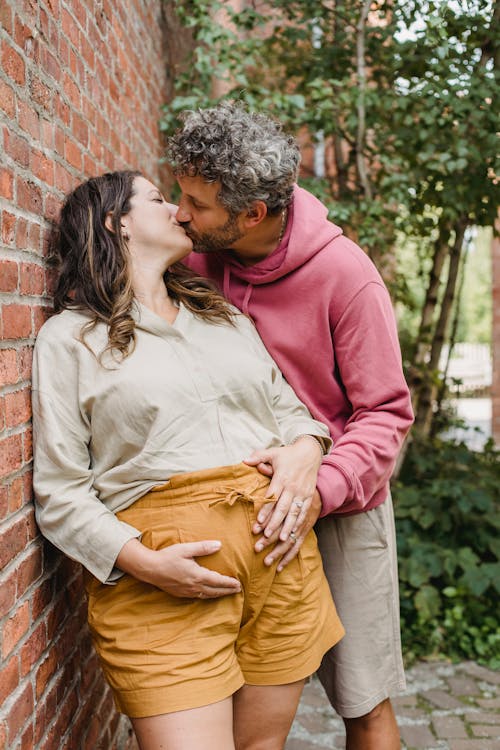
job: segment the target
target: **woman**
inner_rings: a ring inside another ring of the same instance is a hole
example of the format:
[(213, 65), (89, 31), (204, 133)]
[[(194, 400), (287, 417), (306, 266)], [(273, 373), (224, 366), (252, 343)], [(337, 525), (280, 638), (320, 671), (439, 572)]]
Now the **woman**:
[(65, 199), (54, 248), (61, 262), (55, 300), (56, 314), (42, 327), (35, 349), (34, 373), (35, 487), (38, 524), (47, 538), (87, 569), (88, 616), (92, 637), (119, 710), (130, 715), (141, 750), (242, 749), (261, 748), (283, 748), (306, 677), (318, 668), (322, 655), (344, 635), (323, 574), (313, 532), (307, 536), (296, 558), (277, 575), (275, 565), (263, 565), (265, 551), (255, 552), (252, 532), (264, 516), (268, 535), (282, 520), (280, 538), (292, 537), (310, 486), (283, 489), (269, 520), (269, 479), (240, 461), (254, 448), (284, 445), (289, 459), (306, 461), (309, 485), (322, 459), (318, 441), (329, 440), (324, 426), (314, 421), (283, 379), (248, 319), (233, 309), (204, 282), (175, 264), (191, 250), (191, 241), (173, 218), (161, 192), (137, 172), (118, 172), (87, 180)]

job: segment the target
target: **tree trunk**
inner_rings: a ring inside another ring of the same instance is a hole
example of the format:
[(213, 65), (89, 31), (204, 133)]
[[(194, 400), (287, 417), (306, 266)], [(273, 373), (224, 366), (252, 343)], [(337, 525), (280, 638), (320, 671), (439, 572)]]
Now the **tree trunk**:
[(357, 101), (357, 113), (358, 119), (356, 141), (356, 164), (359, 178), (365, 198), (370, 201), (372, 200), (372, 192), (365, 161), (366, 121), (366, 105), (365, 101), (366, 81), (365, 40), (365, 31), (368, 14), (371, 6), (371, 0), (364, 0), (361, 9), (360, 17), (356, 29), (356, 55), (357, 77), (358, 94)]
[(450, 258), (447, 283), (441, 305), (439, 316), (432, 341), (429, 361), (427, 367), (430, 376), (425, 378), (419, 393), (418, 402), (416, 411), (414, 431), (422, 437), (429, 436), (431, 428), (433, 413), (433, 403), (437, 390), (435, 379), (441, 353), (444, 342), (455, 295), (464, 237), (467, 222), (467, 218), (462, 218), (455, 223), (455, 239), (450, 251)]

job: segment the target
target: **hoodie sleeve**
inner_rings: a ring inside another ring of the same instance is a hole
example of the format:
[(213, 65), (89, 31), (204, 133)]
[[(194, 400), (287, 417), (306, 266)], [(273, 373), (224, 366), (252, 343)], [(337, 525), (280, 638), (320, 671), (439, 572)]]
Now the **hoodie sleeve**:
[(388, 292), (381, 283), (370, 281), (351, 300), (338, 321), (332, 322), (336, 361), (341, 379), (352, 408), (352, 414), (340, 436), (334, 436), (334, 448), (324, 460), (318, 478), (317, 486), (322, 499), (322, 517), (338, 510), (345, 513), (362, 510), (373, 496), (387, 484), (404, 438), (414, 420), (409, 392), (402, 370), (401, 356), (393, 310)]

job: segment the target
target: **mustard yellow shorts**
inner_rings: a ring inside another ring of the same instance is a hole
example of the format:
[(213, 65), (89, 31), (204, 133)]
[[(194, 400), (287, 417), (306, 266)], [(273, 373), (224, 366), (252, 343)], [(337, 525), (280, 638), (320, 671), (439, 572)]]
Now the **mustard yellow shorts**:
[(323, 570), (314, 532), (310, 532), (295, 559), (278, 575), (275, 566), (267, 567), (262, 563), (267, 551), (256, 553), (251, 528), (262, 505), (269, 480), (255, 469), (241, 464), (175, 476), (116, 515), (141, 531), (143, 544), (156, 550), (179, 542), (219, 539), (223, 546), (217, 553), (196, 559), (200, 564), (241, 581), (242, 593), (207, 600), (175, 597), (125, 574), (115, 586), (104, 585), (91, 576), (87, 585), (89, 623), (95, 646), (118, 709), (132, 717), (144, 717), (207, 705), (230, 696), (244, 684), (259, 685), (287, 684), (306, 677), (318, 668), (324, 653), (342, 638), (344, 631), (335, 609)]

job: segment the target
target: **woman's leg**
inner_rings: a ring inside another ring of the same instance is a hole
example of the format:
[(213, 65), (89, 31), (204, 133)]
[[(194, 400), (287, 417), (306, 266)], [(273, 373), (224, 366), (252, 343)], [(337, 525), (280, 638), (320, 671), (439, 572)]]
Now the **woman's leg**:
[(132, 724), (141, 750), (209, 750), (235, 750), (233, 735), (233, 719), (232, 698), (230, 697), (216, 703), (193, 709), (189, 709), (150, 717), (132, 719)]
[(305, 681), (301, 680), (290, 684), (274, 686), (259, 686), (245, 685), (233, 695), (234, 737), (236, 750), (282, 750), (284, 746), (296, 712)]

